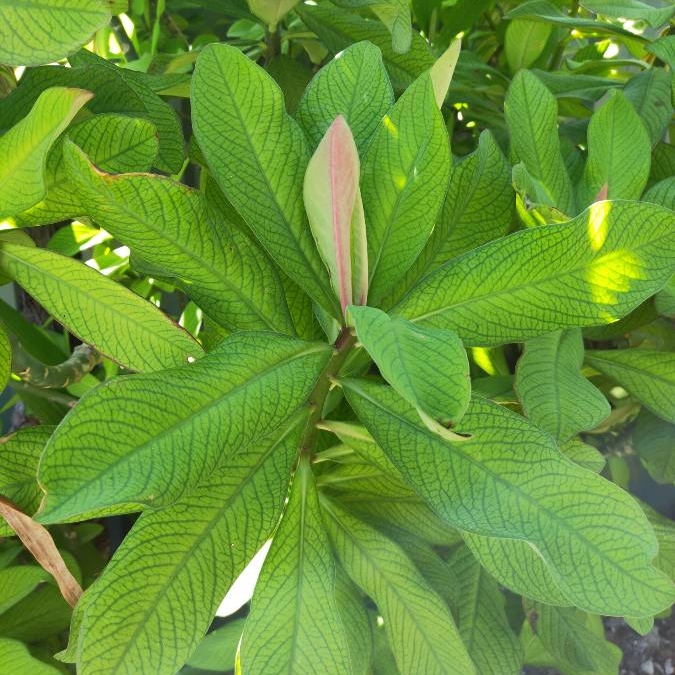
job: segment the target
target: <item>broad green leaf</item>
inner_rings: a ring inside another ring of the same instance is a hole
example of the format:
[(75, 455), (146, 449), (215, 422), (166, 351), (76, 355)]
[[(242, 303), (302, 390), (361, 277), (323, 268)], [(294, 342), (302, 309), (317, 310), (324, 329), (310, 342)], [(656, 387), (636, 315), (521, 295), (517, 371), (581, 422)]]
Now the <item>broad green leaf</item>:
[(195, 650), (227, 590), (270, 535), (278, 520), (287, 491), (288, 479), (306, 419), (304, 415), (276, 428), (268, 427), (266, 436), (244, 447), (216, 471), (209, 472), (197, 488), (168, 508), (142, 514), (101, 576), (87, 594), (76, 653), (79, 675), (136, 675), (147, 672), (156, 675), (173, 675)]
[(516, 74), (508, 90), (504, 105), (505, 116), (509, 131), (512, 149), (518, 159), (524, 163), (530, 175), (540, 183), (548, 197), (547, 205), (557, 208), (564, 213), (571, 216), (575, 213), (574, 196), (570, 179), (561, 154), (557, 120), (557, 103), (553, 95), (533, 73), (523, 70)]
[(46, 193), (45, 174), (46, 157), (50, 148), (80, 109), (93, 96), (89, 91), (54, 87), (43, 92), (36, 101), (29, 114), (0, 138), (0, 155), (4, 158), (0, 172), (0, 218), (6, 216), (15, 214), (34, 205), (42, 199)]
[(43, 662), (32, 656), (27, 646), (20, 641), (4, 637), (0, 637), (0, 660), (2, 671), (8, 675), (11, 673), (30, 673), (30, 675), (60, 675), (61, 671)]
[(426, 675), (473, 675), (477, 672), (461, 640), (458, 630), (446, 605), (423, 578), (414, 565), (394, 542), (334, 504), (326, 504), (326, 524), (343, 567), (355, 583), (374, 600), (384, 620), (384, 626), (399, 669), (403, 675), (422, 673)]
[(675, 36), (671, 35), (666, 35), (651, 43), (645, 48), (669, 66), (672, 71), (675, 67)]
[(675, 176), (675, 146), (668, 143), (661, 142), (656, 145), (652, 152), (652, 161), (650, 173), (650, 181), (652, 184)]
[(524, 352), (518, 362), (516, 371), (515, 388), (527, 416), (537, 425), (554, 436), (560, 442), (565, 442), (578, 432), (592, 429), (610, 414), (611, 408), (604, 395), (581, 374), (584, 354), (584, 347), (580, 328), (548, 334), (526, 342)]
[(560, 446), (561, 452), (575, 463), (596, 473), (600, 473), (604, 467), (606, 463), (604, 455), (594, 447), (576, 437), (569, 440)]
[(509, 22), (506, 30), (504, 50), (510, 71), (515, 74), (521, 69), (531, 67), (542, 54), (547, 45), (553, 29), (552, 25), (526, 19), (517, 19)]
[(582, 181), (579, 187), (579, 204), (585, 207), (596, 201), (596, 197), (604, 185), (608, 185), (606, 199), (639, 199), (647, 182), (650, 166), (651, 144), (646, 130), (634, 108), (619, 91), (614, 91), (607, 102), (593, 114), (588, 129), (588, 156)]
[(59, 0), (44, 0), (39, 3), (29, 3), (18, 0), (11, 0), (0, 5), (0, 63), (16, 66), (35, 66), (57, 60), (67, 55), (89, 41), (94, 32), (108, 24), (110, 13), (108, 5), (104, 0), (69, 0), (67, 4)]
[(335, 580), (335, 598), (347, 638), (351, 663), (351, 672), (355, 675), (371, 675), (371, 665), (373, 654), (373, 638), (368, 615), (365, 605), (366, 600), (341, 567), (337, 565)]
[[(66, 136), (83, 149), (100, 170), (114, 173), (149, 170), (157, 156), (158, 144), (155, 127), (147, 120), (111, 114), (102, 114), (93, 117), (71, 128)], [(47, 158), (46, 173), (47, 194), (42, 201), (11, 219), (19, 227), (54, 223), (85, 214), (87, 209), (77, 190), (69, 183), (63, 160), (63, 145), (58, 141), (52, 148)]]
[[(28, 642), (43, 641), (67, 629), (70, 621), (72, 609), (65, 601), (55, 584), (47, 583), (42, 585), (0, 616), (0, 635)], [(20, 673), (27, 672), (20, 669)]]
[(457, 576), (458, 601), (457, 624), (464, 643), (481, 675), (518, 675), (523, 664), (521, 646), (516, 636), (511, 630), (504, 608), (504, 598), (495, 580), (489, 576), (466, 547), (461, 547), (450, 559), (449, 564)]
[(661, 419), (647, 410), (643, 409), (638, 416), (633, 431), (632, 438), (633, 442), (632, 446), (652, 478), (659, 483), (675, 483), (675, 425)]
[(48, 573), (40, 567), (33, 565), (17, 565), (0, 570), (0, 613), (4, 613), (8, 608), (14, 605), (29, 594), (39, 585), (47, 581), (50, 577)]
[(234, 669), (237, 650), (246, 619), (235, 619), (212, 631), (206, 635), (186, 664), (192, 667), (205, 670), (226, 671)]
[(612, 323), (632, 310), (659, 289), (671, 275), (675, 258), (675, 242), (672, 237), (675, 215), (672, 211), (646, 203), (624, 202), (600, 202), (567, 223), (532, 228), (487, 244), (448, 263), (419, 282), (395, 308), (394, 313), (422, 325), (455, 330), (468, 345), (489, 345), (526, 340), (562, 328)]
[(435, 62), (430, 71), (430, 77), (432, 81), (437, 106), (440, 110), (444, 103), (446, 97), (460, 56), (461, 46), (461, 38), (454, 39), (445, 51)]
[(209, 209), (202, 193), (167, 178), (146, 174), (134, 174), (114, 176), (100, 172), (74, 144), (66, 143), (64, 147), (65, 162), (69, 177), (78, 188), (90, 215), (104, 228), (127, 245), (145, 262), (157, 267), (158, 275), (171, 278), (218, 323), (231, 330), (269, 329), (293, 333), (293, 326), (285, 303), (281, 281), (267, 258), (244, 233), (222, 221), (218, 213)]
[[(40, 482), (47, 494), (40, 518), (42, 522), (53, 522), (113, 506), (123, 511), (138, 510), (144, 506), (162, 506), (173, 502), (203, 480), (237, 449), (278, 425), (305, 402), (330, 353), (328, 346), (266, 333), (242, 333), (230, 335), (213, 351), (189, 366), (152, 374), (116, 379), (86, 395), (63, 422), (46, 447), (40, 466)], [(267, 405), (271, 394), (275, 404)]]
[(316, 301), (326, 309), (337, 312), (337, 303), (331, 292), (327, 271), (315, 246), (303, 208), (302, 189), (309, 153), (301, 130), (286, 113), (281, 92), (269, 75), (245, 56), (239, 49), (226, 45), (208, 45), (198, 58), (192, 85), (193, 122), (196, 137), (216, 180), (225, 194), (272, 257), (287, 274)]
[(620, 350), (594, 350), (586, 352), (586, 363), (606, 375), (610, 376), (655, 414), (667, 421), (675, 423), (675, 353), (655, 351), (643, 349), (624, 349)]
[(630, 78), (624, 88), (623, 92), (627, 100), (632, 104), (646, 128), (652, 145), (661, 140), (672, 118), (673, 111), (671, 78), (667, 72), (660, 68), (651, 68)]
[(393, 91), (383, 64), (380, 50), (370, 42), (360, 42), (347, 48), (318, 72), (308, 86), (299, 104), (296, 116), (309, 139), (312, 147), (317, 145), (337, 115), (344, 116), (353, 134), (357, 146), (362, 154), (382, 119), (394, 102)]
[(649, 564), (657, 552), (656, 540), (638, 506), (627, 493), (599, 476), (570, 462), (560, 453), (550, 437), (518, 415), (485, 400), (475, 397), (457, 430), (474, 435), (458, 443), (447, 440), (418, 424), (416, 413), (389, 388), (355, 379), (342, 382), (348, 402), (412, 487), (451, 525), (472, 533), (528, 541), (548, 566), (563, 593), (580, 608), (611, 615), (646, 615), (670, 603), (675, 588), (668, 579)]
[(450, 154), (447, 134), (443, 120), (436, 104), (433, 84), (428, 74), (424, 74), (409, 87), (383, 119), (368, 148), (362, 164), (361, 191), (368, 230), (369, 286), (368, 294), (372, 303), (376, 304), (405, 273), (420, 253), (432, 231), (445, 195), (450, 168)]
[(0, 268), (12, 278), (75, 335), (125, 367), (139, 371), (164, 369), (197, 358), (203, 352), (198, 343), (152, 304), (91, 268), (78, 261), (45, 250), (2, 242), (0, 246)]
[(652, 4), (643, 3), (638, 0), (581, 0), (581, 5), (586, 9), (597, 14), (618, 18), (629, 19), (641, 19), (645, 21), (655, 28), (659, 27), (668, 22), (671, 17), (675, 14), (675, 7), (671, 4), (661, 7), (659, 2), (656, 7)]
[(375, 362), (383, 376), (405, 400), (445, 426), (454, 426), (461, 418), (469, 403), (471, 388), (468, 359), (461, 340), (451, 331), (419, 328), (407, 320), (392, 318), (378, 309), (367, 307), (350, 307), (350, 313), (353, 319), (359, 341), (363, 344)]
[(661, 205), (675, 211), (675, 175), (658, 182), (648, 189), (643, 196), (643, 200), (649, 202)]
[(239, 655), (242, 675), (304, 673), (340, 674), (351, 673), (348, 642), (335, 598), (335, 564), (322, 520), (314, 478), (307, 457), (302, 455), (298, 464), (287, 506), (260, 574), (242, 638)]
[(265, 22), (269, 27), (270, 31), (276, 31), (278, 22), (298, 3), (299, 0), (247, 0), (252, 13)]

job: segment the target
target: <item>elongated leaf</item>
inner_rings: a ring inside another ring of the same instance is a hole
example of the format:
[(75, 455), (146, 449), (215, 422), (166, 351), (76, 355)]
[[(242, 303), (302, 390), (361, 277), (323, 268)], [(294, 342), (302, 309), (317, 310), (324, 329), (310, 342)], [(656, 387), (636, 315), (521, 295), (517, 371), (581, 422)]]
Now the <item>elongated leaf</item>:
[(445, 51), (435, 62), (430, 71), (430, 76), (432, 81), (437, 107), (442, 108), (450, 86), (460, 54), (461, 46), (461, 38), (454, 39)]
[[(228, 337), (213, 351), (192, 365), (159, 373), (114, 380), (86, 395), (64, 421), (47, 446), (40, 465), (40, 481), (47, 493), (41, 518), (42, 522), (53, 522), (114, 505), (127, 511), (133, 509), (129, 504), (159, 506), (171, 503), (201, 481), (238, 448), (276, 426), (304, 403), (329, 354), (328, 346), (265, 333), (237, 333)], [(265, 405), (271, 390), (275, 406)]]
[(593, 350), (586, 353), (586, 362), (594, 368), (616, 380), (649, 409), (664, 420), (675, 423), (675, 353), (636, 349), (624, 350)]
[(675, 62), (675, 36), (667, 35), (651, 43), (647, 47), (647, 51), (652, 53), (665, 63), (673, 70)]
[(1, 323), (0, 326), (0, 385), (4, 390), (4, 388), (11, 373), (12, 355), (12, 349), (9, 338)]
[(610, 323), (625, 315), (659, 289), (670, 276), (675, 258), (675, 242), (672, 236), (675, 220), (673, 212), (647, 203), (602, 202), (591, 207), (568, 223), (529, 229), (488, 244), (447, 264), (421, 281), (394, 309), (394, 313), (424, 325), (455, 330), (466, 344), (492, 345), (529, 339), (561, 328)]
[(213, 174), (225, 194), (278, 265), (315, 300), (327, 310), (337, 311), (336, 300), (331, 294), (327, 271), (316, 249), (303, 208), (302, 185), (309, 154), (301, 131), (285, 111), (282, 94), (274, 80), (234, 47), (223, 45), (210, 45), (202, 53), (197, 62), (192, 87), (193, 119), (195, 134)]
[(561, 153), (557, 125), (557, 103), (553, 95), (535, 75), (524, 69), (515, 76), (508, 91), (504, 105), (506, 119), (512, 144), (512, 149), (520, 161), (524, 163), (529, 173), (541, 184), (548, 197), (547, 205), (555, 207), (570, 216), (575, 213), (574, 197), (570, 180)]
[(518, 362), (516, 373), (515, 388), (527, 416), (536, 424), (553, 435), (559, 442), (565, 442), (580, 431), (592, 429), (610, 414), (611, 408), (604, 395), (580, 373), (583, 362), (584, 348), (581, 332), (578, 328), (568, 331), (556, 332), (533, 339), (526, 343), (524, 352)]
[(633, 448), (654, 480), (660, 483), (675, 483), (675, 425), (661, 419), (647, 410), (642, 410), (638, 416), (633, 432)]
[(529, 68), (536, 62), (546, 47), (553, 29), (552, 25), (526, 19), (517, 19), (509, 22), (505, 36), (505, 54), (510, 71), (515, 74), (522, 68)]
[(393, 91), (383, 64), (380, 50), (370, 42), (360, 42), (347, 48), (336, 58), (319, 70), (308, 86), (299, 104), (296, 116), (313, 147), (317, 145), (337, 115), (344, 116), (352, 132), (357, 146), (362, 154), (384, 115), (394, 103)]
[(671, 78), (667, 72), (660, 68), (651, 68), (635, 75), (626, 84), (623, 91), (625, 96), (635, 109), (647, 130), (652, 145), (663, 139), (664, 133), (672, 118), (673, 110)]
[(671, 5), (663, 7), (655, 6), (635, 0), (582, 0), (581, 5), (592, 12), (603, 15), (628, 19), (642, 19), (648, 22), (652, 26), (656, 28), (666, 23), (675, 13), (675, 8)]
[(16, 640), (4, 637), (0, 637), (0, 662), (5, 673), (29, 673), (32, 675), (59, 675), (61, 671), (33, 657), (25, 644)]
[(2, 242), (0, 250), (0, 267), (37, 300), (61, 323), (77, 336), (114, 360), (133, 370), (156, 370), (187, 362), (199, 356), (203, 351), (195, 340), (150, 303), (89, 267), (77, 261), (45, 250)]
[[(83, 149), (101, 170), (116, 173), (131, 171), (147, 171), (152, 166), (159, 150), (155, 127), (146, 120), (111, 114), (101, 114), (71, 128), (66, 136)], [(85, 214), (87, 210), (79, 193), (68, 180), (63, 160), (63, 145), (58, 141), (52, 148), (47, 159), (46, 174), (47, 194), (41, 202), (11, 219), (19, 227), (54, 223)]]
[(504, 598), (495, 580), (488, 575), (466, 547), (462, 547), (450, 558), (450, 565), (457, 576), (458, 599), (457, 622), (461, 636), (479, 672), (483, 675), (519, 675), (523, 663), (523, 657), (519, 641), (510, 628), (504, 608)]
[[(145, 672), (161, 675), (173, 675), (197, 647), (226, 591), (269, 536), (278, 520), (287, 491), (288, 477), (306, 420), (304, 415), (269, 431), (267, 436), (245, 447), (218, 470), (206, 475), (198, 488), (167, 509), (147, 512), (140, 517), (101, 577), (86, 595), (76, 654), (79, 672), (83, 675), (135, 675)], [(176, 621), (167, 621), (168, 616), (176, 617)]]
[(473, 675), (477, 672), (463, 644), (447, 606), (422, 577), (413, 564), (395, 543), (336, 505), (331, 503), (327, 508), (326, 524), (341, 562), (347, 573), (375, 602), (384, 620), (385, 629), (398, 666), (402, 674), (424, 673), (428, 675)]
[(16, 66), (34, 66), (60, 59), (89, 41), (94, 32), (107, 24), (110, 18), (110, 12), (107, 3), (103, 0), (71, 0), (66, 4), (58, 0), (45, 0), (37, 4), (14, 1), (3, 2), (0, 8), (0, 63)]
[(0, 613), (4, 612), (10, 607), (18, 602), (34, 590), (39, 585), (47, 580), (50, 576), (41, 568), (34, 565), (20, 565), (13, 566), (0, 570)]
[(588, 132), (588, 158), (579, 192), (579, 202), (583, 207), (592, 203), (604, 185), (608, 186), (604, 199), (639, 199), (647, 182), (650, 166), (651, 144), (645, 128), (633, 107), (619, 91), (614, 91), (606, 103), (591, 117)]
[(240, 647), (241, 675), (261, 673), (269, 674), (308, 673), (344, 674), (351, 672), (348, 643), (335, 598), (335, 565), (323, 524), (313, 475), (307, 459), (304, 455), (300, 460), (294, 479), (289, 501), (260, 575)]
[(464, 414), (470, 399), (469, 363), (461, 340), (452, 331), (421, 329), (404, 319), (392, 319), (380, 310), (368, 307), (350, 307), (350, 313), (353, 318), (358, 338), (374, 360), (383, 376), (411, 405), (419, 408), (445, 426), (454, 426)]
[(371, 675), (371, 663), (373, 659), (373, 638), (368, 613), (365, 606), (365, 599), (360, 591), (349, 578), (345, 571), (338, 564), (336, 568), (335, 587), (335, 597), (348, 642), (351, 665), (351, 672), (355, 675)]
[(450, 524), (476, 534), (526, 540), (537, 550), (566, 596), (579, 607), (605, 614), (642, 616), (670, 601), (675, 589), (668, 579), (649, 564), (657, 551), (656, 540), (644, 521), (644, 516), (630, 496), (615, 485), (565, 459), (550, 437), (519, 416), (481, 398), (474, 398), (458, 429), (476, 435), (454, 444), (418, 424), (415, 412), (388, 387), (349, 379), (343, 383), (349, 403), (410, 484)]
[(47, 155), (51, 146), (81, 108), (93, 95), (88, 91), (55, 87), (47, 90), (42, 93), (28, 115), (0, 138), (0, 154), (5, 158), (0, 169), (0, 217), (12, 215), (32, 206), (41, 200), (46, 192), (44, 173)]
[(280, 279), (267, 258), (245, 234), (219, 220), (219, 214), (209, 210), (202, 194), (167, 178), (145, 174), (112, 176), (98, 171), (74, 144), (66, 143), (64, 147), (65, 162), (69, 177), (78, 188), (86, 204), (87, 212), (103, 227), (130, 247), (142, 260), (160, 268), (157, 272), (175, 280), (188, 295), (220, 324), (229, 329), (270, 329), (286, 332), (294, 331), (284, 298)]
[(405, 92), (383, 119), (368, 148), (362, 167), (361, 190), (368, 229), (369, 297), (375, 305), (399, 278), (407, 271), (421, 251), (431, 233), (444, 198), (450, 169), (450, 155), (447, 133), (435, 99), (433, 83), (428, 75), (423, 75)]

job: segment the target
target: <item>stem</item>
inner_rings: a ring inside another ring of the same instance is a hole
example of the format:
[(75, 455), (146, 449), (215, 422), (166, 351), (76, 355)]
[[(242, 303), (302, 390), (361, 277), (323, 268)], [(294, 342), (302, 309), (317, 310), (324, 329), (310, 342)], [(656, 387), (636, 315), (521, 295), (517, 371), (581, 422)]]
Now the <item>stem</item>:
[(267, 46), (265, 54), (265, 62), (267, 66), (273, 59), (276, 56), (280, 53), (281, 43), (281, 39), (277, 24), (274, 26), (270, 26), (266, 29), (265, 42)]

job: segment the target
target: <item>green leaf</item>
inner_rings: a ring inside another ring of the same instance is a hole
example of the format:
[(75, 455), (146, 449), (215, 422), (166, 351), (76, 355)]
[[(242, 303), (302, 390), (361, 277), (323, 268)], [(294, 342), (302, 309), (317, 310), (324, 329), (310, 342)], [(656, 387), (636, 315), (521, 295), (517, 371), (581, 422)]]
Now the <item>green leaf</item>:
[(585, 361), (589, 365), (615, 380), (656, 415), (667, 421), (675, 423), (675, 353), (655, 351), (643, 349), (624, 349), (620, 350), (593, 350), (586, 353)]
[(252, 601), (252, 608), (247, 620), (240, 647), (240, 660), (242, 673), (284, 674), (297, 672), (310, 673), (342, 674), (351, 672), (348, 643), (335, 598), (335, 564), (323, 524), (313, 475), (307, 457), (302, 455), (298, 464), (287, 506), (262, 569)]
[(235, 619), (222, 626), (217, 628), (206, 635), (187, 662), (189, 666), (206, 670), (223, 671), (234, 670), (237, 650), (246, 619)]
[(571, 182), (563, 161), (557, 128), (557, 103), (553, 95), (533, 73), (523, 70), (516, 74), (507, 92), (504, 107), (513, 152), (525, 165), (530, 175), (540, 183), (548, 197), (547, 205), (555, 207), (564, 213), (572, 215), (576, 212)]
[(11, 639), (4, 637), (0, 637), (0, 662), (5, 673), (30, 673), (30, 675), (60, 675), (60, 671), (53, 667), (33, 657), (25, 644), (16, 640)]
[(612, 615), (646, 615), (670, 603), (675, 588), (668, 579), (649, 564), (657, 551), (655, 537), (646, 524), (644, 516), (630, 496), (612, 483), (570, 462), (559, 451), (550, 437), (521, 417), (481, 398), (474, 398), (458, 429), (475, 435), (454, 443), (419, 425), (415, 412), (388, 387), (349, 379), (343, 383), (348, 402), (409, 483), (447, 522), (460, 529), (478, 534), (527, 541), (543, 559), (566, 596), (580, 608)]
[[(83, 149), (99, 169), (114, 173), (149, 170), (157, 156), (158, 142), (154, 125), (146, 120), (111, 114), (101, 114), (93, 117), (71, 128), (67, 134), (68, 138)], [(63, 160), (63, 144), (57, 141), (48, 155), (46, 169), (46, 183), (47, 193), (43, 201), (10, 219), (19, 227), (54, 223), (85, 214), (87, 210), (78, 192), (68, 180)]]
[(561, 452), (575, 463), (596, 473), (600, 473), (604, 467), (606, 463), (605, 457), (601, 452), (591, 445), (585, 443), (578, 438), (573, 438), (560, 446)]
[(675, 36), (667, 35), (647, 45), (646, 49), (653, 54), (659, 59), (665, 63), (673, 70), (675, 67)]
[(4, 389), (11, 374), (12, 358), (12, 348), (9, 337), (2, 324), (0, 322), (0, 388)]
[(364, 345), (385, 378), (404, 399), (430, 416), (444, 426), (454, 426), (461, 418), (469, 404), (471, 389), (468, 359), (461, 340), (452, 331), (419, 328), (407, 320), (392, 318), (380, 310), (368, 307), (351, 307), (349, 311), (353, 319), (359, 341)]
[(495, 580), (489, 576), (466, 547), (461, 547), (450, 559), (449, 564), (457, 576), (458, 599), (457, 622), (461, 636), (479, 672), (483, 675), (519, 675), (523, 663), (523, 658), (520, 643), (510, 628), (504, 607), (505, 600)]
[[(330, 353), (328, 346), (266, 333), (235, 333), (228, 337), (213, 351), (189, 366), (157, 373), (116, 379), (86, 395), (65, 419), (46, 447), (40, 466), (40, 481), (47, 493), (40, 521), (53, 522), (113, 506), (122, 511), (138, 510), (146, 505), (159, 506), (171, 503), (202, 481), (236, 450), (279, 424), (305, 402)], [(263, 405), (274, 391), (275, 406)]]
[(665, 132), (672, 118), (673, 112), (671, 76), (661, 68), (651, 68), (630, 78), (626, 84), (623, 91), (626, 98), (633, 106), (640, 117), (648, 132), (651, 144), (654, 145), (663, 138)]
[(99, 172), (73, 143), (65, 143), (64, 155), (69, 177), (83, 196), (89, 214), (103, 227), (128, 246), (145, 262), (158, 267), (158, 275), (174, 279), (179, 286), (218, 323), (231, 330), (271, 329), (286, 332), (294, 331), (284, 298), (281, 281), (267, 258), (245, 234), (220, 219), (218, 213), (209, 209), (203, 194), (170, 179), (148, 174), (136, 174), (113, 176)]
[(90, 40), (94, 32), (108, 24), (110, 14), (107, 4), (101, 0), (70, 0), (66, 5), (59, 0), (44, 0), (38, 4), (22, 2), (18, 0), (11, 0), (0, 5), (0, 62), (13, 66), (35, 66), (57, 60), (69, 54)]
[(642, 502), (641, 505), (651, 525), (655, 532), (659, 543), (659, 553), (654, 562), (655, 566), (663, 571), (671, 578), (675, 577), (675, 523), (670, 519), (663, 516)]
[(664, 206), (675, 211), (675, 176), (672, 176), (661, 180), (648, 189), (643, 196), (643, 200)]
[(33, 565), (20, 565), (13, 566), (0, 570), (0, 613), (4, 613), (8, 608), (14, 605), (33, 591), (39, 585), (47, 581), (50, 577), (48, 573), (40, 567)]
[(675, 426), (654, 415), (647, 410), (643, 409), (638, 416), (632, 433), (633, 448), (652, 478), (659, 483), (675, 483)]
[(457, 332), (466, 344), (485, 346), (525, 340), (562, 328), (610, 323), (625, 315), (659, 289), (671, 275), (675, 256), (675, 244), (672, 233), (675, 223), (675, 212), (645, 203), (623, 202), (600, 202), (567, 223), (528, 229), (487, 244), (445, 265), (419, 282), (395, 308), (394, 313), (426, 326), (450, 329)]
[(641, 19), (645, 21), (655, 28), (659, 27), (668, 22), (671, 17), (675, 14), (675, 6), (671, 5), (663, 7), (655, 6), (634, 0), (581, 0), (581, 5), (586, 9), (594, 13), (611, 17), (636, 20)]
[(302, 195), (303, 177), (310, 156), (300, 129), (286, 113), (281, 92), (269, 75), (234, 47), (226, 45), (208, 45), (198, 58), (192, 85), (193, 119), (195, 134), (214, 176), (227, 197), (280, 267), (319, 304), (338, 315), (337, 303), (331, 291), (327, 271), (315, 246), (303, 207)]
[(584, 354), (584, 347), (580, 328), (548, 334), (526, 342), (523, 354), (519, 360), (516, 371), (515, 388), (526, 414), (534, 423), (550, 433), (560, 442), (565, 442), (578, 432), (592, 429), (610, 414), (611, 408), (604, 395), (581, 374)]
[(385, 116), (368, 147), (362, 166), (361, 189), (366, 220), (368, 225), (369, 295), (371, 303), (376, 304), (405, 273), (420, 253), (432, 231), (445, 195), (450, 168), (450, 154), (446, 129), (436, 103), (433, 84), (426, 73), (410, 86)]
[(186, 362), (199, 356), (203, 352), (198, 343), (152, 304), (91, 268), (75, 260), (45, 250), (2, 242), (0, 246), (0, 267), (39, 302), (61, 323), (81, 339), (126, 367), (138, 371), (163, 369)]
[(44, 175), (47, 155), (50, 148), (80, 109), (93, 95), (88, 91), (55, 87), (44, 91), (36, 101), (29, 114), (0, 138), (0, 154), (5, 158), (0, 169), (0, 217), (12, 215), (32, 206), (41, 200), (47, 191)]
[[(142, 514), (101, 576), (87, 594), (77, 648), (77, 672), (82, 675), (136, 675), (147, 672), (159, 675), (173, 675), (195, 650), (227, 590), (270, 535), (279, 518), (287, 492), (288, 478), (306, 420), (304, 415), (267, 430), (267, 436), (245, 447), (217, 470), (206, 474), (200, 486), (168, 508)], [(166, 621), (171, 616), (180, 617), (180, 621)]]
[(589, 124), (588, 133), (588, 156), (582, 181), (579, 187), (579, 203), (584, 207), (594, 202), (602, 188), (607, 185), (607, 193), (604, 199), (639, 199), (649, 176), (651, 145), (647, 132), (635, 110), (620, 91), (613, 91), (605, 104), (595, 112)]
[(247, 0), (249, 6), (253, 14), (263, 20), (269, 27), (271, 31), (276, 31), (278, 22), (298, 3), (299, 0)]
[(541, 55), (546, 47), (553, 29), (552, 25), (526, 19), (516, 19), (508, 23), (505, 35), (505, 54), (511, 73), (517, 73), (520, 69), (531, 67)]
[(326, 504), (326, 525), (342, 565), (355, 583), (374, 600), (384, 620), (384, 626), (399, 669), (403, 674), (422, 673), (429, 675), (473, 675), (477, 672), (464, 646), (448, 608), (398, 546), (386, 537), (334, 504)]
[(440, 110), (443, 105), (449, 89), (461, 52), (461, 38), (455, 38), (430, 69), (430, 77), (432, 81), (437, 106)]
[(346, 48), (339, 56), (320, 69), (308, 86), (298, 106), (296, 116), (308, 137), (313, 148), (317, 145), (337, 115), (344, 116), (353, 134), (357, 146), (362, 154), (370, 139), (377, 129), (382, 118), (394, 103), (393, 91), (383, 64), (380, 50), (370, 42), (360, 42)]

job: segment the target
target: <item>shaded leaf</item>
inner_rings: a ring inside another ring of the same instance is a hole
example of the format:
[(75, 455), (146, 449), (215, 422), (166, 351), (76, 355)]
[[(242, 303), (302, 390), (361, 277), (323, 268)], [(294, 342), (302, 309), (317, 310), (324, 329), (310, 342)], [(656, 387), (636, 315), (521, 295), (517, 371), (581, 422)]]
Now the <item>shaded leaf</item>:
[(25, 644), (16, 640), (5, 637), (0, 637), (0, 662), (5, 673), (29, 673), (32, 675), (61, 675), (59, 670), (33, 657)]
[(659, 418), (644, 408), (638, 416), (633, 431), (632, 437), (634, 449), (650, 475), (654, 480), (660, 483), (675, 483), (675, 425)]
[(16, 565), (0, 570), (0, 613), (4, 613), (8, 608), (14, 605), (29, 594), (42, 583), (46, 581), (49, 577), (48, 573), (40, 567), (32, 565)]

